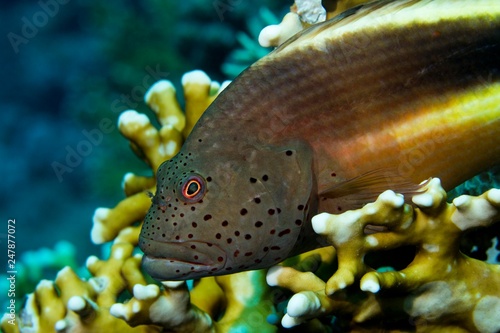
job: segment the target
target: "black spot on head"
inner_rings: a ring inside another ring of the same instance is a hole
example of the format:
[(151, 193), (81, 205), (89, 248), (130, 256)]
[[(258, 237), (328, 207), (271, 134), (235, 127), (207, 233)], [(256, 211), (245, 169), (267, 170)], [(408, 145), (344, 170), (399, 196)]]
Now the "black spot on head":
[(240, 214), (243, 216), (247, 214), (248, 210), (247, 212), (247, 209), (244, 208), (240, 210)]
[(290, 150), (288, 150), (284, 153), (288, 156), (290, 156), (294, 153)]
[(240, 232), (239, 231), (235, 231), (234, 235), (235, 233), (235, 236), (239, 236), (240, 234)]
[(263, 250), (265, 252), (266, 252), (270, 249), (268, 247), (264, 247)]
[(188, 238), (191, 238), (189, 239), (193, 238), (193, 234), (188, 234)]
[(252, 238), (253, 237), (249, 234), (246, 234), (245, 237), (246, 240), (248, 240)]
[(222, 262), (224, 260), (223, 257), (219, 257), (216, 259), (220, 262)]
[(260, 228), (263, 224), (264, 223), (260, 221), (256, 221), (258, 222), (255, 222), (255, 227)]
[(230, 238), (228, 238), (227, 241), (228, 244), (231, 244), (232, 243), (232, 239)]
[(204, 216), (204, 220), (207, 221), (211, 219), (213, 217), (209, 214), (208, 214)]
[(336, 173), (334, 172), (332, 172), (331, 175), (331, 177), (336, 177)]
[(266, 175), (263, 175), (262, 178), (263, 181), (266, 181), (270, 178)]
[(301, 226), (302, 224), (302, 220), (298, 219), (295, 221), (295, 223), (297, 226)]
[(259, 197), (255, 197), (257, 198), (254, 198), (254, 202), (258, 204), (262, 201), (261, 200)]
[(196, 222), (192, 222), (192, 227), (195, 228), (197, 227), (197, 223)]
[(250, 183), (256, 183), (257, 181), (257, 179), (252, 177), (250, 179)]
[(222, 222), (222, 226), (224, 227), (228, 226), (228, 220), (227, 222), (226, 220)]
[(217, 233), (215, 237), (218, 239), (222, 239), (220, 238), (222, 237), (220, 233)]
[(207, 182), (211, 182), (212, 181), (212, 177), (208, 176), (206, 179)]
[(278, 246), (273, 246), (272, 245), (271, 250), (279, 250), (282, 249)]
[(193, 206), (191, 206), (191, 211), (195, 211), (196, 208)]
[(238, 257), (238, 256), (240, 252), (239, 250), (236, 250), (233, 255), (234, 257)]
[(269, 215), (274, 215), (275, 211), (274, 209), (269, 209), (268, 212)]
[(243, 255), (248, 256), (250, 256), (254, 253), (252, 252), (247, 252)]

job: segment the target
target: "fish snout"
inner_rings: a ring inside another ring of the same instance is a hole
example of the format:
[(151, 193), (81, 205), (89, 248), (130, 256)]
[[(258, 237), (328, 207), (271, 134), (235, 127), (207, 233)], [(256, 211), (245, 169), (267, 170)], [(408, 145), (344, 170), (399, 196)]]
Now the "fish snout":
[(226, 263), (227, 257), (226, 252), (216, 245), (209, 243), (197, 241), (175, 242), (161, 242), (140, 237), (139, 242), (139, 246), (144, 253), (142, 261), (142, 266), (149, 275), (158, 280), (183, 280), (211, 275), (223, 269)]

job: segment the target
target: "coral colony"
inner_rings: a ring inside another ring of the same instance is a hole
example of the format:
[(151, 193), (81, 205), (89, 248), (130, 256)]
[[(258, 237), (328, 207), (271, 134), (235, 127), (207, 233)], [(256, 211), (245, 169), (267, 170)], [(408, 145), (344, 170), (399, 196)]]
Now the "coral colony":
[[(438, 178), (428, 179), (420, 192), (409, 200), (402, 195), (390, 190), (382, 191), (376, 200), (358, 209), (353, 209), (337, 214), (322, 213), (312, 217), (312, 229), (328, 241), (329, 246), (307, 252), (270, 268), (202, 278), (194, 281), (154, 281), (141, 270), (141, 253), (137, 249), (141, 225), (151, 204), (151, 193), (156, 193), (156, 171), (161, 164), (176, 155), (201, 115), (227, 85), (214, 82), (202, 71), (192, 71), (181, 78), (186, 108), (181, 109), (173, 83), (164, 80), (155, 83), (146, 94), (145, 102), (155, 114), (161, 128), (155, 128), (148, 117), (133, 110), (124, 111), (118, 119), (119, 130), (129, 142), (133, 151), (151, 167), (153, 177), (126, 174), (122, 183), (126, 197), (113, 208), (98, 208), (95, 212), (91, 234), (92, 241), (97, 244), (112, 242), (111, 253), (104, 261), (92, 255), (85, 263), (91, 275), (88, 279), (81, 279), (70, 266), (61, 269), (54, 281), (41, 280), (17, 314), (7, 309), (0, 326), (4, 333), (95, 332), (283, 332), (300, 324), (301, 332), (329, 332), (333, 330), (351, 332), (493, 332), (500, 331), (500, 272), (494, 248), (488, 252), (490, 263), (470, 258), (460, 252), (459, 245), (464, 233), (474, 228), (491, 226), (500, 220), (500, 189), (491, 189), (478, 196), (461, 195), (448, 204), (447, 195)], [(332, 9), (324, 10), (319, 1), (296, 1), (291, 13), (286, 16), (281, 24), (265, 28), (258, 39), (265, 46), (277, 46), (295, 33), (362, 1), (330, 1)], [(394, 266), (376, 264), (390, 249), (413, 248), (409, 260), (393, 259)], [(476, 1), (478, 5), (491, 3), (487, 1)]]

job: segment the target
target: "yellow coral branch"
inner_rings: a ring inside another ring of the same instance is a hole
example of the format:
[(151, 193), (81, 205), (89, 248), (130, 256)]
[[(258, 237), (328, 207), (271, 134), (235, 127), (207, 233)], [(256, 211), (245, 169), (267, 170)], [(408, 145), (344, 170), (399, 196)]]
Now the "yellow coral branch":
[[(406, 322), (408, 327), (416, 326), (417, 330), (430, 326), (434, 330), (466, 330), (470, 332), (495, 332), (500, 330), (500, 321), (490, 319), (498, 315), (500, 308), (500, 267), (470, 258), (460, 253), (458, 249), (459, 239), (464, 231), (471, 228), (490, 225), (500, 220), (500, 190), (493, 189), (477, 197), (463, 196), (454, 200), (453, 204), (446, 204), (446, 195), (438, 179), (432, 179), (426, 186), (425, 192), (413, 197), (414, 206), (404, 203), (404, 197), (391, 191), (383, 192), (375, 202), (356, 210), (337, 215), (323, 213), (313, 218), (313, 227), (316, 232), (326, 237), (337, 250), (338, 269), (325, 283), (312, 274), (281, 267), (270, 269), (267, 282), (298, 292), (289, 300), (288, 311), (282, 321), (284, 326), (291, 327), (320, 316), (335, 314), (351, 326), (366, 329), (379, 327), (379, 322)], [(376, 271), (364, 262), (365, 255), (371, 252), (400, 247), (404, 245), (412, 245), (416, 247), (414, 259), (407, 267), (399, 271)], [(392, 313), (389, 319), (385, 313), (389, 308)], [(354, 285), (355, 281), (361, 283), (358, 290)]]

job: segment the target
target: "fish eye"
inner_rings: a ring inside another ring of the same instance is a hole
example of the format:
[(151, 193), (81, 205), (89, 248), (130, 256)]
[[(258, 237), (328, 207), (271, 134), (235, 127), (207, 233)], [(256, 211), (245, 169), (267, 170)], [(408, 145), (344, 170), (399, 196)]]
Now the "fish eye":
[(199, 201), (204, 195), (206, 187), (204, 179), (200, 176), (195, 174), (191, 175), (183, 182), (180, 193), (182, 194), (180, 199), (187, 203), (194, 203)]
[(186, 185), (183, 194), (186, 198), (191, 198), (197, 195), (201, 189), (201, 184), (196, 179), (192, 179), (194, 180), (190, 180)]

